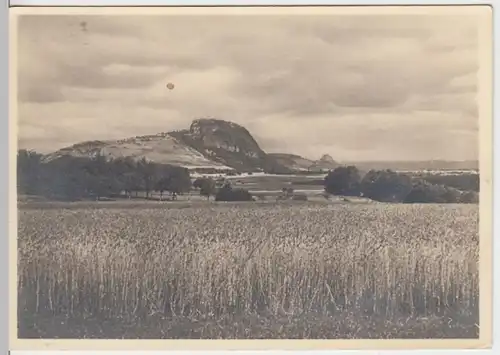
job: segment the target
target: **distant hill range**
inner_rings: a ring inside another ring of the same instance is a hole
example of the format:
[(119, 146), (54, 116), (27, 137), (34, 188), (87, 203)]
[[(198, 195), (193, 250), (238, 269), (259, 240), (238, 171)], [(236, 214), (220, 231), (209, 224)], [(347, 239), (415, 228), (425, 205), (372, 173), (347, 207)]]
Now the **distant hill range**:
[(444, 171), (479, 170), (479, 162), (471, 160), (461, 161), (430, 160), (428, 161), (369, 161), (343, 162), (343, 165), (354, 165), (364, 171), (372, 169), (378, 170), (389, 169), (396, 171), (420, 171), (424, 170), (431, 171)]
[[(109, 158), (130, 157), (138, 160), (144, 157), (148, 160), (161, 164), (167, 164), (185, 167), (191, 170), (209, 170), (248, 172), (263, 171), (261, 172), (283, 174), (301, 171), (319, 172), (333, 169), (341, 164), (337, 162), (330, 156), (325, 154), (319, 160), (311, 160), (294, 154), (278, 153), (266, 153), (259, 145), (247, 129), (235, 123), (217, 119), (198, 119), (193, 121), (188, 129), (152, 135), (132, 137), (119, 140), (93, 141), (81, 142), (46, 155), (43, 160), (47, 162), (66, 157), (90, 157), (99, 154)], [(374, 163), (366, 162), (356, 163), (361, 168), (373, 168), (403, 170), (432, 169), (477, 169), (477, 162), (380, 162)]]
[(340, 166), (330, 155), (326, 154), (322, 156), (319, 160), (312, 160), (302, 157), (298, 155), (281, 153), (272, 153), (267, 154), (274, 159), (280, 164), (292, 170), (297, 171), (321, 171), (330, 170)]

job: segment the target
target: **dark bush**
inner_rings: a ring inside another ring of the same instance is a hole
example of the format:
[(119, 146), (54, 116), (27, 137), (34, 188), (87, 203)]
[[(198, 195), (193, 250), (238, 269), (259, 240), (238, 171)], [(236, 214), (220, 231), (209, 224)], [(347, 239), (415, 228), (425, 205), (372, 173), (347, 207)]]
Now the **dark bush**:
[(248, 190), (242, 189), (241, 188), (233, 189), (230, 185), (226, 185), (219, 189), (215, 197), (215, 201), (220, 201), (232, 202), (241, 201), (253, 201), (252, 195), (250, 194)]

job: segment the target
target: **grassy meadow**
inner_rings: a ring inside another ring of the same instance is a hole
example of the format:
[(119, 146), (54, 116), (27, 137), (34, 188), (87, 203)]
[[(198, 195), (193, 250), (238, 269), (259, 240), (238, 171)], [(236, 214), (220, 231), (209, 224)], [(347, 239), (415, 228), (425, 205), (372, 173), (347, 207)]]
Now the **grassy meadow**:
[(102, 208), (106, 203), (73, 204), (31, 207), (27, 204), (20, 207), (18, 227), (18, 314), (19, 336), (23, 338), (377, 338), (476, 338), (479, 332), (478, 205), (450, 205), (332, 204), (310, 202), (300, 203), (201, 203), (197, 204), (148, 202), (130, 209), (125, 202)]

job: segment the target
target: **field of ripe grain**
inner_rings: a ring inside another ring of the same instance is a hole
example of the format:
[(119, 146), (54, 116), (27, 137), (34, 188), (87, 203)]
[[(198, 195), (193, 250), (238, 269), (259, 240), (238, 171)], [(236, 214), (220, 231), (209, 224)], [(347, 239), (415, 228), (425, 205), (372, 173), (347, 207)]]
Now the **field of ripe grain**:
[(210, 204), (195, 207), (135, 208), (32, 208), (24, 206), (19, 212), (18, 257), (18, 320), (20, 337), (69, 338), (458, 338), (478, 337), (478, 247), (478, 205), (391, 205), (385, 204), (347, 205), (285, 204), (272, 205), (240, 204)]

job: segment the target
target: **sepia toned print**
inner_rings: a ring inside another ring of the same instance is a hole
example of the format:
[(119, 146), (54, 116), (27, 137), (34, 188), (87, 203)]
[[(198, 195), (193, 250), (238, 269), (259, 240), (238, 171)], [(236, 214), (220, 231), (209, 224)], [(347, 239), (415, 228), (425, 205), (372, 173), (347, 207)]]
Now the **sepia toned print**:
[(489, 281), (491, 233), (491, 163), (489, 57), (490, 38), (485, 38), (491, 13), (475, 6), (469, 11), (429, 7), (406, 12), (372, 7), (324, 12), (302, 9), (241, 8), (239, 13), (221, 9), (154, 12), (94, 9), (19, 13), (15, 16), (15, 91), (17, 221), (15, 314), (18, 339), (175, 339), (388, 340), (403, 339), (462, 340), (479, 347), (491, 341)]

